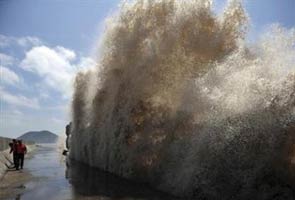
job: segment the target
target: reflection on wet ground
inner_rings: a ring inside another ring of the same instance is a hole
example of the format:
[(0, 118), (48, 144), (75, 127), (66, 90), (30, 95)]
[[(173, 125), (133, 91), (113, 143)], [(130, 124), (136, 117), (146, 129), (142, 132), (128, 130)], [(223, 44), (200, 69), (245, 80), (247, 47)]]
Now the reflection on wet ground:
[(171, 200), (175, 198), (152, 189), (145, 185), (131, 182), (109, 173), (107, 173), (98, 169), (89, 167), (83, 164), (77, 162), (71, 161), (69, 167), (67, 168), (65, 163), (57, 150), (56, 145), (47, 144), (38, 147), (36, 156), (26, 162), (26, 167), (37, 178), (25, 184), (26, 189), (23, 194), (15, 196), (13, 199), (22, 200), (33, 200), (37, 199), (56, 200), (87, 200), (92, 199), (117, 200), (121, 199), (128, 200)]
[(67, 171), (67, 175), (69, 178), (69, 180), (73, 187), (73, 190), (80, 195), (89, 196), (103, 196), (115, 198), (124, 198), (129, 197), (133, 199), (172, 199), (172, 197), (162, 193), (153, 190), (147, 186), (143, 184), (135, 183), (119, 177), (115, 175), (105, 172), (95, 168), (91, 168), (86, 165), (77, 162), (71, 161), (71, 164)]

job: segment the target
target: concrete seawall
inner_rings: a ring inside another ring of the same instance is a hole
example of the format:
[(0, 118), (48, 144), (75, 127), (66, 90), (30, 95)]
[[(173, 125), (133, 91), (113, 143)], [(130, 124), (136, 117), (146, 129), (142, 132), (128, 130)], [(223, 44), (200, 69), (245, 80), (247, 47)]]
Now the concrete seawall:
[[(0, 137), (0, 179), (1, 181), (2, 177), (5, 173), (8, 168), (9, 165), (10, 167), (13, 163), (12, 158), (12, 154), (9, 154), (10, 149), (9, 148), (9, 144), (12, 140), (13, 139), (2, 137)], [(25, 141), (24, 143), (25, 143), (27, 147), (29, 152), (33, 150), (34, 146), (34, 144), (33, 142), (29, 142)]]
[(9, 148), (9, 144), (12, 140), (13, 139), (2, 137), (0, 137), (0, 151), (3, 151)]

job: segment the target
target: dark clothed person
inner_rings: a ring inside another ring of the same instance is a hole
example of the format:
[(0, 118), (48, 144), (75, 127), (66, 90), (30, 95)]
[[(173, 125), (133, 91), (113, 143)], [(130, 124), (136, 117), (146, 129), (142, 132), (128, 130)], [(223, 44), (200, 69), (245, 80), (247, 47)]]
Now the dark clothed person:
[(71, 132), (72, 122), (70, 122), (66, 127), (66, 131), (65, 132), (67, 137), (66, 138), (66, 149), (69, 150), (70, 148), (70, 144), (69, 146), (70, 141), (69, 143)]
[(21, 169), (23, 169), (24, 161), (24, 157), (27, 151), (27, 150), (26, 146), (21, 142), (23, 141), (18, 141), (17, 150), (17, 155), (19, 163)]
[(11, 140), (13, 141), (10, 146), (10, 154), (13, 153), (13, 160), (14, 166), (17, 170), (19, 168), (19, 164), (17, 152), (17, 145), (18, 145), (16, 140), (15, 139)]

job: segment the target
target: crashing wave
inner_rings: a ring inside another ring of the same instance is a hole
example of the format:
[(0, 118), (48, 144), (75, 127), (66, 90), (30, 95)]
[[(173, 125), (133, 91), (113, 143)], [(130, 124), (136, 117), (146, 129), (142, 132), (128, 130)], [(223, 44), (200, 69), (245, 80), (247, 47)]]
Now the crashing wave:
[(95, 69), (77, 74), (72, 107), (73, 128), (72, 132), (70, 157), (127, 178), (152, 184), (156, 188), (181, 196), (210, 199), (267, 199), (278, 197), (294, 198), (294, 157), (295, 113), (295, 31), (275, 25), (254, 45), (249, 45), (244, 41), (248, 18), (240, 1), (229, 1), (227, 6), (220, 16), (214, 14), (211, 0), (191, 0), (187, 1), (167, 0), (138, 0), (122, 4), (120, 12), (109, 20), (103, 40), (101, 56)]

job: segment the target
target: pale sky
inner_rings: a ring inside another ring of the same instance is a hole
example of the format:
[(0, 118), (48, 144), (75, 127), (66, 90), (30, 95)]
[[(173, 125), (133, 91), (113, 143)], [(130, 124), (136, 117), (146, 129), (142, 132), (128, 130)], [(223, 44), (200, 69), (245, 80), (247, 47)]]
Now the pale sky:
[[(118, 8), (119, 0), (0, 0), (0, 127), (0, 136), (11, 137), (16, 137), (28, 131), (35, 130), (48, 130), (60, 135), (64, 133), (64, 128), (70, 117), (70, 106), (72, 90), (72, 81), (78, 70), (93, 65), (95, 57), (95, 49), (98, 39), (103, 33), (103, 26), (105, 18), (115, 12)], [(287, 28), (295, 27), (295, 0), (246, 0), (244, 4), (251, 19), (251, 28), (247, 40), (255, 40), (260, 33), (271, 24), (278, 23)], [(216, 0), (214, 9), (219, 12), (225, 4), (225, 0)]]

